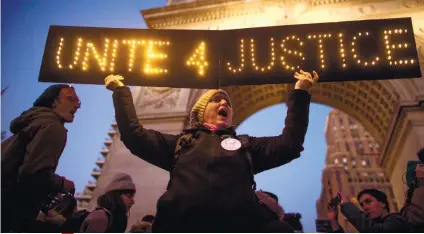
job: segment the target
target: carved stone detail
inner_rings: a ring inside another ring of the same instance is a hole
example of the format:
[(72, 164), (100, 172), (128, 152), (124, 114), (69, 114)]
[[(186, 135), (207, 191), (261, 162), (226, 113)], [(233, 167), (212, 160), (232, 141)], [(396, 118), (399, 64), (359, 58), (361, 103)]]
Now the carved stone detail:
[(424, 28), (420, 28), (419, 27), (418, 32), (415, 33), (415, 39), (417, 48), (418, 56), (420, 61), (424, 60)]
[(139, 109), (144, 111), (164, 109), (170, 109), (174, 108), (177, 104), (180, 96), (181, 88), (169, 88), (147, 87), (143, 87), (142, 95), (142, 100), (138, 106)]
[(365, 16), (375, 13), (376, 9), (377, 8), (373, 5), (364, 5), (366, 6), (362, 6), (358, 8), (359, 12), (364, 16)]
[(410, 8), (418, 7), (419, 6), (424, 5), (424, 0), (404, 0), (402, 3), (405, 7)]

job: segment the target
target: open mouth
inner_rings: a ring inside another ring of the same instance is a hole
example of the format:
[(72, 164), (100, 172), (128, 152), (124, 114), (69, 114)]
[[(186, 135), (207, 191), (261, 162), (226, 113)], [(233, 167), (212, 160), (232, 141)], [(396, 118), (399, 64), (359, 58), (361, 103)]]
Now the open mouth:
[(228, 116), (228, 111), (225, 109), (223, 108), (219, 110), (218, 113), (219, 116), (226, 117)]

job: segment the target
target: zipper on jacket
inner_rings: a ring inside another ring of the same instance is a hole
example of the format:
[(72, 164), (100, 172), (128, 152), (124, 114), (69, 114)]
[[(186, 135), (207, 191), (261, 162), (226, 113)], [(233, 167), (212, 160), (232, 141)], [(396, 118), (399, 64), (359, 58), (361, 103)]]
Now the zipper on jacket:
[[(210, 165), (213, 165), (214, 159), (214, 147), (212, 144), (211, 151), (211, 163), (210, 163), (208, 167), (209, 181), (209, 189), (212, 189), (212, 174), (211, 169), (212, 167)], [(216, 136), (213, 131), (211, 135), (212, 136), (212, 140), (215, 140), (215, 136)]]

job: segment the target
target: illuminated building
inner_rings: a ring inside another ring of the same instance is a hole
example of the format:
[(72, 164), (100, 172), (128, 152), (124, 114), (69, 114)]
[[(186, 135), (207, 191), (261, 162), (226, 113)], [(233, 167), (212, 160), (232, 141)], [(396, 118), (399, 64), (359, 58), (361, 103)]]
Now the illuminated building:
[[(331, 199), (341, 192), (350, 197), (351, 201), (359, 205), (356, 199), (357, 195), (361, 190), (372, 188), (377, 189), (383, 192), (387, 195), (391, 212), (398, 212), (398, 204), (394, 198), (394, 194), (389, 180), (384, 170), (378, 165), (381, 146), (365, 129), (358, 121), (339, 110), (332, 110), (327, 117), (325, 129), (325, 135), (327, 142), (326, 166), (323, 170), (322, 183), (322, 189), (320, 198), (317, 202), (317, 215), (318, 219), (327, 219), (327, 215), (326, 208)], [(346, 232), (356, 232), (356, 230), (340, 213), (339, 220), (339, 224), (343, 227)]]

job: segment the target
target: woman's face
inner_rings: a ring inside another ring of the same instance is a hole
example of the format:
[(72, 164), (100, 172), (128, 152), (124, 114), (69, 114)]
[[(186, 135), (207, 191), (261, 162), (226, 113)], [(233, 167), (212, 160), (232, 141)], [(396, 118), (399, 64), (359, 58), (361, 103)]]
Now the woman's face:
[(203, 115), (204, 121), (204, 123), (210, 124), (215, 126), (218, 127), (230, 127), (232, 123), (232, 115), (233, 117), (232, 108), (230, 102), (230, 101), (227, 96), (223, 95), (222, 93), (218, 93), (213, 96), (208, 103), (205, 109), (204, 116)]
[(129, 211), (132, 205), (134, 205), (135, 201), (134, 203), (134, 199), (135, 193), (133, 192), (129, 193), (125, 193), (121, 194), (121, 197), (125, 205), (127, 212)]

